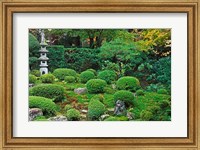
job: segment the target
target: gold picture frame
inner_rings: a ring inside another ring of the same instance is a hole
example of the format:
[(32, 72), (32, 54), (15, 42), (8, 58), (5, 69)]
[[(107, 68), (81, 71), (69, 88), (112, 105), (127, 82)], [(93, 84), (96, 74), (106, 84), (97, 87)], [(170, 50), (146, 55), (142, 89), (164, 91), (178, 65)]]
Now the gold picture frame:
[[(200, 150), (200, 96), (199, 91), (200, 84), (199, 80), (200, 70), (199, 66), (200, 62), (200, 51), (199, 53), (200, 33), (199, 29), (200, 27), (200, 0), (122, 0), (124, 1), (116, 0), (74, 0), (28, 0), (2, 0), (0, 3), (1, 21), (0, 28), (2, 32), (0, 32), (0, 65), (1, 63), (0, 72), (0, 97), (1, 95), (0, 102), (0, 129), (1, 127), (0, 136), (0, 148), (5, 150), (34, 149), (50, 149), (58, 150), (69, 149), (67, 150), (76, 149), (114, 149), (121, 149), (162, 150), (160, 149), (167, 150)], [(188, 136), (180, 138), (176, 137), (164, 138), (159, 137), (155, 138), (150, 138), (146, 137), (140, 138), (71, 138), (56, 138), (52, 137), (38, 138), (27, 138), (13, 137), (12, 130), (14, 125), (12, 119), (13, 121), (12, 89), (13, 85), (12, 78), (13, 71), (12, 70), (12, 62), (13, 56), (12, 45), (13, 39), (12, 32), (13, 25), (12, 23), (13, 13), (20, 13), (18, 12), (24, 13), (33, 12), (43, 12), (47, 13), (60, 12), (75, 12), (79, 13), (84, 12), (122, 12), (124, 13), (129, 12), (155, 13), (153, 12), (166, 13), (187, 13), (188, 17)]]

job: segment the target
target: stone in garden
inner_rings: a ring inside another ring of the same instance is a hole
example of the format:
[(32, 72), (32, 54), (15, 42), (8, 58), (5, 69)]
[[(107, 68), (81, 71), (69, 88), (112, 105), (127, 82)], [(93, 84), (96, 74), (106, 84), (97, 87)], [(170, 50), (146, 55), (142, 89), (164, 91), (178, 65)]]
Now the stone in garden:
[(64, 116), (60, 115), (58, 116), (52, 117), (47, 120), (49, 121), (67, 121), (67, 118)]
[(29, 121), (33, 121), (35, 117), (36, 118), (38, 116), (42, 116), (43, 114), (42, 110), (38, 108), (32, 108), (30, 109), (29, 110)]
[(104, 120), (110, 116), (111, 115), (105, 114), (101, 116), (100, 119), (103, 120)]
[(126, 115), (129, 120), (133, 120), (134, 118), (133, 114), (131, 112), (127, 112), (127, 115)]
[(87, 89), (85, 88), (76, 88), (78, 89), (74, 89), (74, 92), (77, 94), (83, 94), (87, 93)]
[(81, 118), (84, 120), (86, 120), (87, 116), (86, 114), (81, 114)]
[(89, 111), (87, 110), (81, 110), (82, 113), (87, 113)]
[(126, 115), (126, 111), (127, 112), (125, 107), (125, 103), (123, 101), (119, 100), (117, 100), (116, 103), (114, 111), (114, 115)]
[(114, 108), (108, 108), (108, 110), (107, 108), (108, 112), (113, 113), (114, 112)]

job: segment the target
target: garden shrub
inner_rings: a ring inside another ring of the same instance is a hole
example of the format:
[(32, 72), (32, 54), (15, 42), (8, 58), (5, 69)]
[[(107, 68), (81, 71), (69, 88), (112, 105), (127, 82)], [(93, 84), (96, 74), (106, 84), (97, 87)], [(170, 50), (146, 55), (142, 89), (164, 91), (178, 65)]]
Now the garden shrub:
[(64, 82), (70, 83), (74, 83), (76, 79), (74, 76), (65, 76), (64, 80), (66, 81)]
[(104, 90), (105, 93), (109, 94), (113, 94), (117, 91), (112, 88), (110, 87), (105, 87)]
[(71, 105), (67, 104), (66, 106), (65, 104), (64, 110), (67, 111), (72, 108), (73, 108)]
[(64, 55), (65, 55), (65, 53), (64, 46), (62, 45), (50, 45), (52, 46), (48, 46), (47, 49), (49, 51), (48, 56), (49, 60), (48, 62), (49, 66), (49, 70), (52, 71), (58, 68), (64, 68), (66, 67), (66, 63)]
[(56, 104), (50, 99), (38, 96), (29, 96), (29, 108), (40, 108), (42, 110), (43, 114), (48, 116), (52, 116), (56, 114), (57, 108)]
[(45, 74), (40, 77), (40, 78), (43, 84), (44, 83), (53, 83), (55, 78), (56, 77), (52, 74)]
[(107, 118), (103, 121), (128, 121), (128, 118), (124, 116), (117, 117), (111, 116)]
[(35, 83), (37, 81), (37, 77), (35, 75), (29, 74), (29, 83)]
[(159, 104), (162, 109), (166, 108), (166, 107), (170, 106), (170, 102), (167, 100), (162, 100), (164, 101), (160, 101)]
[(78, 110), (71, 108), (73, 109), (69, 109), (66, 114), (67, 119), (70, 121), (76, 121), (80, 120), (80, 116), (81, 118), (80, 113)]
[(76, 71), (72, 69), (58, 68), (59, 69), (55, 69), (53, 72), (53, 75), (61, 81), (63, 81), (66, 75), (67, 76), (72, 76), (76, 77)]
[(124, 101), (126, 105), (126, 106), (130, 106), (133, 105), (134, 101), (134, 97), (133, 93), (132, 93), (129, 91), (123, 90), (119, 90), (121, 91), (117, 91), (114, 95), (114, 101), (116, 102), (118, 100)]
[(95, 78), (95, 74), (93, 72), (89, 71), (85, 71), (81, 73), (80, 76), (80, 81), (83, 83), (85, 83), (91, 79), (94, 79)]
[(64, 98), (64, 87), (60, 86), (61, 85), (49, 84), (42, 84), (37, 86), (36, 86), (30, 89), (30, 95), (33, 96), (40, 96), (48, 98), (53, 99), (53, 101), (62, 101)]
[(34, 70), (30, 71), (30, 74), (37, 76), (35, 77), (40, 77), (41, 74), (39, 70)]
[(92, 79), (90, 80), (86, 83), (86, 86), (89, 93), (103, 93), (104, 91), (104, 87), (107, 85), (105, 81), (100, 79)]
[(143, 96), (144, 95), (144, 91), (142, 90), (137, 90), (136, 93), (137, 96)]
[(167, 90), (165, 89), (158, 89), (157, 92), (159, 94), (168, 94)]
[(140, 113), (140, 116), (141, 120), (146, 121), (147, 121), (151, 120), (153, 116), (152, 112), (144, 110)]
[(104, 97), (103, 102), (105, 105), (105, 106), (109, 108), (113, 108), (115, 105), (114, 97), (113, 94), (104, 94)]
[(104, 98), (103, 94), (99, 94), (94, 96), (90, 99), (93, 100), (100, 100), (98, 101), (103, 102)]
[(85, 71), (90, 71), (94, 73), (96, 76), (97, 74), (97, 73), (95, 69), (88, 69)]
[(126, 77), (122, 77), (117, 81), (117, 85), (116, 83), (118, 89), (121, 90), (126, 90), (135, 91), (140, 87), (140, 83), (138, 79), (134, 77), (128, 76), (124, 76)]
[(99, 72), (98, 77), (98, 78), (104, 80), (109, 84), (113, 81), (115, 81), (117, 77), (116, 73), (114, 71), (110, 70), (106, 70)]
[(103, 103), (102, 103), (98, 100), (90, 100), (89, 104), (88, 105), (88, 119), (91, 120), (98, 120), (101, 115), (103, 115), (106, 110), (106, 109)]
[(38, 116), (33, 120), (36, 121), (47, 121), (46, 117), (44, 116)]

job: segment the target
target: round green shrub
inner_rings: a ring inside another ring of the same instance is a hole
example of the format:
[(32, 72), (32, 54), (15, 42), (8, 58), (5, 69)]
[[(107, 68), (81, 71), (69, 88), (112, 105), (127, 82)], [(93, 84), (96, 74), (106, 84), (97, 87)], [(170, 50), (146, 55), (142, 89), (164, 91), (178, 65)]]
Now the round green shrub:
[(144, 95), (144, 91), (142, 90), (137, 90), (136, 93), (137, 96), (143, 96)]
[(99, 72), (98, 77), (98, 78), (104, 80), (109, 84), (113, 81), (115, 81), (117, 77), (116, 73), (114, 71), (110, 70), (106, 70)]
[(104, 98), (105, 97), (101, 94), (99, 94), (94, 96), (90, 99), (93, 100), (100, 100), (98, 101), (103, 102)]
[(67, 111), (72, 108), (72, 106), (68, 104), (66, 106), (65, 104), (64, 110)]
[(37, 77), (35, 75), (29, 74), (29, 83), (35, 83), (37, 81)]
[(85, 71), (90, 71), (94, 73), (96, 76), (97, 74), (96, 70), (92, 69), (88, 69)]
[(127, 117), (123, 116), (117, 117), (111, 116), (107, 118), (103, 121), (128, 121), (129, 119)]
[(140, 116), (141, 120), (146, 121), (147, 121), (151, 120), (153, 116), (152, 112), (144, 110), (140, 113)]
[(51, 84), (43, 84), (36, 86), (30, 89), (30, 95), (33, 96), (40, 96), (52, 99), (55, 101), (60, 101), (64, 100), (64, 91), (65, 91), (63, 86)]
[(76, 79), (74, 76), (65, 76), (64, 80), (66, 81), (64, 82), (70, 83), (74, 83)]
[(56, 77), (52, 74), (45, 74), (40, 77), (42, 83), (53, 83), (55, 78)]
[(63, 81), (66, 75), (67, 76), (72, 76), (76, 77), (76, 71), (72, 69), (58, 68), (59, 69), (55, 69), (53, 72), (53, 75), (61, 81)]
[(158, 92), (156, 93), (161, 94), (168, 94), (167, 90), (165, 89), (160, 89), (156, 91)]
[(42, 110), (43, 114), (48, 116), (52, 116), (56, 114), (57, 108), (56, 104), (50, 99), (42, 97), (36, 96), (29, 96), (29, 108), (40, 108)]
[(140, 87), (140, 83), (138, 79), (134, 77), (128, 76), (124, 77), (122, 77), (117, 81), (117, 85), (116, 83), (118, 89), (121, 90), (126, 90), (135, 91)]
[(85, 83), (91, 79), (94, 79), (95, 78), (95, 74), (93, 72), (89, 71), (85, 71), (81, 73), (80, 76), (80, 81), (83, 83)]
[(105, 93), (109, 94), (113, 94), (117, 91), (116, 90), (110, 87), (105, 87), (104, 90)]
[(104, 91), (104, 87), (107, 85), (105, 81), (100, 79), (93, 79), (89, 80), (86, 84), (86, 87), (89, 93), (103, 93)]
[(101, 115), (103, 115), (106, 110), (106, 109), (103, 103), (102, 103), (98, 100), (90, 100), (89, 104), (88, 105), (88, 119), (91, 120), (98, 120)]
[(69, 109), (66, 114), (67, 119), (70, 121), (76, 121), (80, 120), (80, 116), (81, 118), (80, 113), (78, 110), (71, 108), (73, 109)]
[(132, 93), (129, 91), (123, 90), (119, 90), (121, 91), (117, 91), (114, 95), (114, 101), (116, 102), (118, 100), (124, 101), (124, 102), (126, 106), (130, 106), (133, 105), (134, 99), (134, 97), (133, 93)]
[(41, 74), (39, 70), (34, 70), (30, 71), (30, 74), (37, 76), (35, 77), (40, 77)]

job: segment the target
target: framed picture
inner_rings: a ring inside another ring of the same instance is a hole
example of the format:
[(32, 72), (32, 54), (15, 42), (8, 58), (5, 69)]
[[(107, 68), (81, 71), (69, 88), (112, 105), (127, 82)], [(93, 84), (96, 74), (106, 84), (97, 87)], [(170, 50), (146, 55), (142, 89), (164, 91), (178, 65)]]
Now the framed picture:
[(117, 0), (104, 1), (98, 0), (94, 2), (90, 0), (84, 1), (71, 1), (47, 0), (41, 1), (33, 0), (29, 1), (19, 0), (6, 0), (1, 2), (1, 40), (1, 96), (1, 149), (103, 149), (107, 148), (114, 149), (181, 149), (198, 150), (200, 144), (198, 127), (200, 127), (199, 112), (199, 59), (199, 0), (155, 1), (140, 1), (126, 0), (122, 2)]

